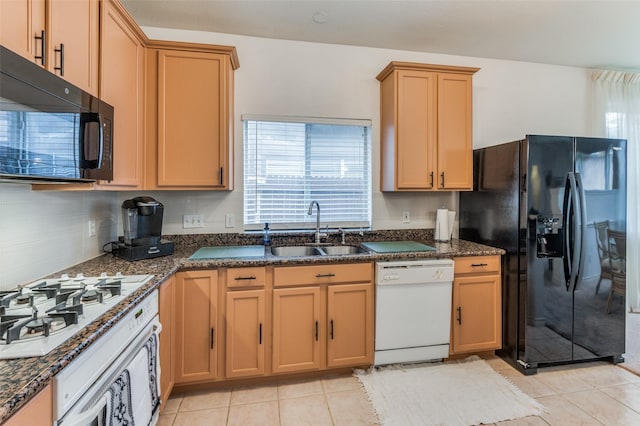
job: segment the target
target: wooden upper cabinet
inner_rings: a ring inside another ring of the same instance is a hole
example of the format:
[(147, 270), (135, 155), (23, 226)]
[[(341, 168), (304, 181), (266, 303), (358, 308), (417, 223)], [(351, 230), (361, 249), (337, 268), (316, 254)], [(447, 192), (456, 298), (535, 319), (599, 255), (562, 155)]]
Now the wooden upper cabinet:
[(438, 181), (438, 188), (448, 190), (473, 190), (472, 101), (472, 76), (464, 74), (451, 74), (439, 73), (438, 78), (438, 101), (437, 116), (438, 142), (437, 147)]
[(391, 62), (377, 77), (380, 82), (381, 106), (381, 191), (392, 191), (472, 190), (472, 177), (472, 76), (479, 68), (459, 67), (399, 62)]
[(0, 5), (0, 43), (11, 50), (40, 65), (71, 83), (94, 95), (98, 95), (99, 33), (99, 0), (1, 0)]
[[(45, 9), (45, 0), (0, 0), (0, 44), (18, 54), (45, 67), (45, 61), (43, 58), (43, 52), (46, 56)], [(44, 42), (42, 38), (43, 33), (45, 33)]]
[(404, 70), (398, 72), (397, 77), (398, 92), (397, 101), (397, 138), (403, 142), (397, 145), (396, 154), (397, 169), (396, 171), (398, 187), (404, 189), (424, 189), (426, 184), (428, 188), (434, 188), (435, 181), (436, 153), (436, 116), (432, 113), (436, 108), (436, 102), (437, 74), (433, 73)]
[(101, 29), (100, 98), (114, 107), (113, 164), (113, 181), (99, 183), (109, 189), (141, 189), (143, 184), (144, 156), (144, 35), (119, 2), (112, 0), (102, 0), (101, 5)]
[(47, 0), (47, 69), (84, 90), (94, 95), (98, 96), (99, 32), (99, 0)]
[(147, 97), (147, 159), (146, 188), (151, 189), (206, 189), (229, 190), (233, 189), (232, 155), (233, 151), (233, 70), (238, 66), (234, 48), (180, 43), (151, 42), (152, 48), (148, 49)]

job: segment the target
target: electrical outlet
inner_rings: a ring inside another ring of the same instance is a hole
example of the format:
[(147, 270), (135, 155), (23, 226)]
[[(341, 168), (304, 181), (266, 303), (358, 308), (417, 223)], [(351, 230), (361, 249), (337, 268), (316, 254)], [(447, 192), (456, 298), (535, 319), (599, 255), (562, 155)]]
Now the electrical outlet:
[(402, 222), (405, 223), (410, 223), (410, 213), (408, 211), (404, 211), (402, 214)]
[(89, 237), (95, 237), (96, 235), (96, 221), (94, 220), (89, 220), (88, 223), (88, 233)]
[(183, 215), (183, 228), (203, 228), (204, 224), (203, 215)]
[(225, 215), (225, 227), (227, 228), (231, 228), (235, 227), (235, 219), (233, 214), (232, 213), (228, 213), (226, 214)]

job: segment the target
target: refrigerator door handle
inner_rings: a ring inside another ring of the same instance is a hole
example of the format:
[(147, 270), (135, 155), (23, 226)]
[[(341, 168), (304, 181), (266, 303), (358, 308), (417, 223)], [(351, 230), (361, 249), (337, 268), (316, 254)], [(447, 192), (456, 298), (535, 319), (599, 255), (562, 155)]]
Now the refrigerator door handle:
[(586, 252), (586, 229), (587, 225), (586, 214), (586, 198), (583, 184), (580, 173), (576, 171), (575, 175), (576, 187), (576, 196), (579, 201), (579, 208), (577, 212), (577, 218), (579, 222), (577, 228), (577, 234), (576, 239), (579, 243), (578, 267), (574, 287), (574, 291), (576, 290), (583, 277)]
[(565, 284), (567, 291), (569, 290), (571, 277), (571, 270), (570, 259), (572, 255), (570, 251), (571, 235), (570, 231), (572, 222), (569, 213), (571, 197), (571, 186), (569, 176), (570, 172), (566, 177), (563, 201), (562, 214), (562, 220), (563, 242), (562, 240), (563, 253), (562, 257), (564, 274)]
[(571, 224), (572, 241), (571, 264), (571, 277), (569, 286), (574, 289), (577, 283), (578, 273), (580, 266), (580, 257), (582, 242), (580, 228), (581, 224), (580, 207), (580, 201), (575, 174), (571, 172), (568, 176), (571, 187), (572, 206), (571, 209), (572, 213)]

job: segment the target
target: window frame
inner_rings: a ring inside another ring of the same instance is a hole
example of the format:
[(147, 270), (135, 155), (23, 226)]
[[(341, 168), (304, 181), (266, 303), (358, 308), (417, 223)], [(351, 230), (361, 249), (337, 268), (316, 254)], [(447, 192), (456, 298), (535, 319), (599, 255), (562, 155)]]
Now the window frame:
[[(322, 214), (323, 203), (320, 201), (321, 219), (321, 225), (323, 229), (327, 227), (331, 229), (341, 228), (346, 229), (370, 229), (372, 221), (372, 142), (371, 134), (372, 128), (372, 119), (357, 119), (318, 117), (295, 116), (284, 116), (249, 114), (244, 114), (241, 116), (243, 135), (243, 196), (242, 200), (243, 210), (243, 229), (247, 231), (262, 230), (265, 223), (246, 223), (247, 214), (246, 210), (247, 198), (247, 166), (246, 168), (248, 142), (247, 137), (247, 123), (255, 121), (262, 122), (297, 123), (308, 125), (321, 125), (352, 126), (366, 128), (364, 158), (366, 174), (366, 201), (368, 216), (367, 220), (357, 221), (328, 221)], [(271, 230), (310, 230), (316, 228), (316, 209), (314, 208), (309, 220), (302, 222), (278, 223), (269, 222)], [(308, 148), (305, 141), (305, 148)]]

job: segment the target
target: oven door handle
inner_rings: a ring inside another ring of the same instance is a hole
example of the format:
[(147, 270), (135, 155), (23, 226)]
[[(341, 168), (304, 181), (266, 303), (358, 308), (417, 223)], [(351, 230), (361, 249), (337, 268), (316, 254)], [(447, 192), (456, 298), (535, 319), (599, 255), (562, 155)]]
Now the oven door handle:
[(94, 421), (99, 418), (100, 414), (105, 408), (108, 402), (111, 392), (108, 391), (97, 401), (95, 405), (85, 411), (80, 413), (77, 415), (64, 419), (64, 424), (76, 425), (93, 424)]

